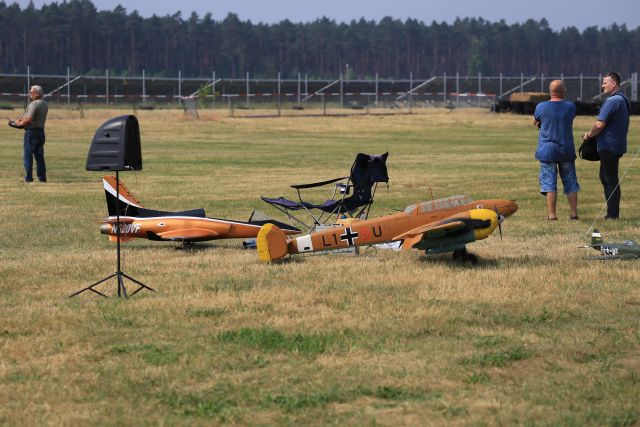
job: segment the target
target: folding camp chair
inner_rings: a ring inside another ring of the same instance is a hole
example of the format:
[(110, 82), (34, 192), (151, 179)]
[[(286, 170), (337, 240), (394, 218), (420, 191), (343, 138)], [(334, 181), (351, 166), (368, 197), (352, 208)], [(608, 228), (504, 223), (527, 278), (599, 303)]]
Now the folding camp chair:
[[(294, 201), (281, 197), (276, 198), (260, 197), (266, 202), (287, 215), (292, 222), (296, 222), (310, 229), (316, 226), (326, 224), (331, 220), (335, 223), (339, 217), (367, 218), (379, 182), (388, 183), (388, 177), (386, 163), (388, 152), (381, 155), (371, 155), (363, 153), (358, 153), (352, 166), (349, 177), (342, 177), (314, 183), (307, 184), (291, 185), (297, 192), (299, 201)], [(331, 198), (320, 204), (316, 204), (303, 200), (301, 189), (305, 190), (335, 184)], [(311, 225), (296, 217), (292, 212), (303, 211), (309, 214), (313, 221)]]

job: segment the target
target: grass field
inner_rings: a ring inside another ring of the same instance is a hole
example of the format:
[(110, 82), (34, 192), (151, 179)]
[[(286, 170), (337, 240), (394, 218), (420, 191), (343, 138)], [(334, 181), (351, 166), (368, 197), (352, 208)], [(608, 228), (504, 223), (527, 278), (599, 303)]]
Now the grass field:
[[(53, 107), (47, 125), (48, 183), (23, 184), (21, 132), (5, 126), (0, 131), (0, 425), (203, 425), (222, 424), (259, 425), (593, 425), (628, 426), (640, 424), (640, 262), (588, 260), (597, 252), (576, 248), (589, 242), (588, 232), (604, 204), (596, 164), (578, 160), (580, 222), (570, 221), (566, 199), (559, 197), (559, 222), (549, 223), (537, 185), (538, 164), (533, 157), (537, 134), (528, 117), (473, 111), (423, 110), (411, 115), (273, 118), (231, 118), (225, 113), (205, 112), (197, 122), (176, 111), (140, 111), (144, 170), (120, 176), (147, 207), (170, 210), (204, 207), (209, 216), (246, 220), (253, 209), (276, 215), (258, 196), (294, 196), (290, 185), (346, 175), (356, 152), (389, 153), (390, 186), (380, 189), (371, 215), (382, 215), (420, 200), (465, 193), (477, 198), (516, 198), (521, 209), (503, 224), (504, 240), (496, 234), (468, 248), (482, 259), (479, 266), (459, 265), (446, 256), (428, 258), (418, 252), (378, 251), (375, 256), (315, 256), (272, 265), (259, 264), (256, 252), (243, 250), (238, 240), (203, 243), (191, 251), (176, 251), (171, 243), (140, 241), (123, 244), (124, 270), (158, 291), (140, 293), (127, 300), (86, 293), (70, 300), (67, 295), (115, 271), (115, 248), (97, 229), (106, 212), (100, 173), (84, 171), (87, 151), (96, 128), (110, 117), (130, 111), (87, 111), (83, 121), (75, 113)], [(640, 160), (635, 161), (624, 180), (620, 222), (595, 222), (607, 240), (640, 239)], [(623, 171), (639, 147), (640, 119), (632, 118), (629, 153), (620, 162)], [(575, 122), (576, 137), (589, 128), (594, 118), (580, 117)], [(116, 284), (110, 281), (102, 289), (112, 296)]]

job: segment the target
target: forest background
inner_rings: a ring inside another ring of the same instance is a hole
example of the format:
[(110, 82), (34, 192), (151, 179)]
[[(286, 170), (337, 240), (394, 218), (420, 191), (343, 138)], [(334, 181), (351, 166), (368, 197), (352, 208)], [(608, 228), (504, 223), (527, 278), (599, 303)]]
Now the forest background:
[(361, 19), (343, 23), (324, 17), (308, 22), (292, 22), (286, 19), (272, 24), (245, 22), (235, 14), (228, 14), (223, 20), (215, 21), (210, 13), (200, 17), (194, 12), (186, 19), (178, 12), (172, 15), (144, 17), (121, 6), (109, 11), (99, 11), (90, 0), (73, 0), (45, 5), (38, 9), (32, 3), (26, 8), (0, 1), (0, 73), (21, 73), (29, 66), (35, 73), (66, 73), (68, 66), (75, 73), (102, 75), (108, 69), (111, 75), (137, 75), (144, 69), (149, 76), (175, 75), (179, 69), (186, 76), (208, 76), (215, 70), (220, 76), (241, 77), (247, 72), (257, 78), (281, 73), (283, 78), (294, 78), (299, 72), (314, 78), (327, 78), (346, 72), (345, 78), (369, 78), (377, 74), (382, 78), (405, 78), (411, 73), (418, 78), (444, 73), (491, 74), (577, 74), (596, 75), (609, 71), (610, 64), (617, 64), (617, 71), (625, 76), (638, 70), (640, 63), (640, 27), (632, 29), (614, 24), (607, 27), (588, 27), (581, 31), (572, 26), (554, 32), (545, 19), (508, 24), (504, 21), (490, 22), (481, 18), (458, 18), (452, 23), (434, 21), (429, 24), (417, 19), (400, 20), (389, 17), (377, 21)]

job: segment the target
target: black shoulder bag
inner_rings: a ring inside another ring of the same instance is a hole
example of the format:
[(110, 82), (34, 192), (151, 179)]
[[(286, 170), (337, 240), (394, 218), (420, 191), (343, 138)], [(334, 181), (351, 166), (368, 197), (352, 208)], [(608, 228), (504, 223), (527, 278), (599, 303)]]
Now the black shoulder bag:
[[(585, 160), (592, 161), (599, 161), (600, 159), (597, 149), (597, 143), (595, 137), (583, 141), (578, 151), (579, 157)], [(622, 97), (625, 102), (626, 107), (630, 115), (630, 107), (626, 98)]]
[(597, 150), (597, 145), (596, 138), (589, 138), (591, 139), (584, 140), (580, 146), (578, 152), (580, 158), (585, 160), (592, 161), (599, 161), (600, 159), (599, 154)]

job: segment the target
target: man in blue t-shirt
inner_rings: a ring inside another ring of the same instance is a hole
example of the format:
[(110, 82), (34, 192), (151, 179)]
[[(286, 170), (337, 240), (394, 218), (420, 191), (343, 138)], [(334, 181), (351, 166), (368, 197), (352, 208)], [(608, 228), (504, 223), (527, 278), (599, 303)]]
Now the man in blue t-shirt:
[(553, 80), (549, 87), (551, 97), (550, 101), (539, 103), (536, 107), (534, 114), (534, 123), (539, 129), (538, 145), (535, 155), (536, 159), (540, 161), (540, 193), (546, 196), (548, 215), (547, 220), (557, 220), (556, 206), (557, 202), (557, 176), (559, 172), (563, 185), (563, 189), (570, 205), (570, 217), (573, 221), (578, 219), (577, 206), (577, 193), (580, 189), (577, 179), (575, 164), (576, 156), (572, 128), (576, 112), (575, 104), (564, 99), (566, 91), (564, 84), (561, 80)]
[(599, 176), (604, 189), (604, 193), (607, 206), (607, 213), (604, 219), (619, 219), (619, 207), (621, 196), (621, 190), (618, 179), (619, 160), (627, 150), (627, 136), (629, 125), (630, 105), (620, 88), (620, 74), (611, 71), (603, 79), (602, 88), (604, 93), (609, 96), (602, 105), (596, 122), (590, 131), (583, 135), (583, 139), (597, 138), (597, 148), (600, 158), (600, 167)]

